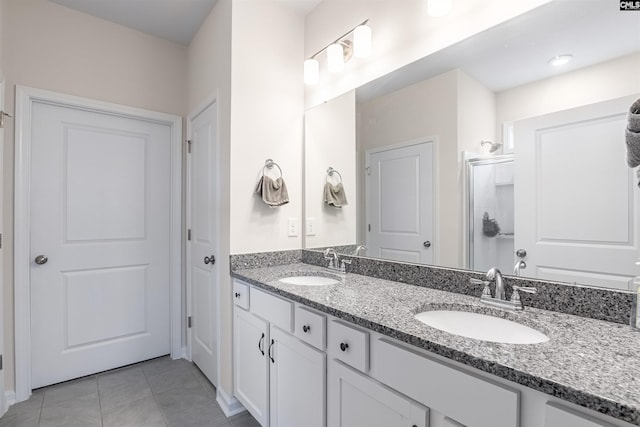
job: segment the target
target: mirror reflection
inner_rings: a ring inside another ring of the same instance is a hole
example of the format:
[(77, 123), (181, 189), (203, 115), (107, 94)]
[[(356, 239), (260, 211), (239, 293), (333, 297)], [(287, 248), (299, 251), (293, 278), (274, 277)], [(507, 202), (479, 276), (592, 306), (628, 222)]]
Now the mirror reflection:
[[(305, 119), (305, 247), (312, 248), (336, 247), (350, 254), (360, 245), (366, 245), (366, 256), (483, 271), (496, 265), (506, 274), (626, 289), (630, 278), (640, 273), (635, 263), (639, 256), (638, 192), (633, 171), (626, 166), (624, 135), (629, 105), (640, 96), (640, 15), (616, 10), (608, 0), (584, 2), (553, 2), (418, 61), (307, 111)], [(330, 167), (340, 172), (346, 204), (338, 208), (325, 200), (326, 184), (339, 184), (327, 171)], [(555, 68), (550, 60), (561, 55), (571, 55), (571, 62)]]

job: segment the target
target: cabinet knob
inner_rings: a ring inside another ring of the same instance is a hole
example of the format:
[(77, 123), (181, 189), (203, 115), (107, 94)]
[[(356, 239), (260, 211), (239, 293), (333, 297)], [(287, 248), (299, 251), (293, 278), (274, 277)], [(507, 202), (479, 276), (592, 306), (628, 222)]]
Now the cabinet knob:
[(346, 343), (342, 342), (341, 344), (340, 342), (340, 347), (341, 351), (345, 352), (349, 347), (348, 343)]
[(311, 326), (305, 325), (304, 324), (303, 328), (302, 328), (304, 333), (305, 333), (309, 332), (311, 328), (309, 327)]
[(240, 297), (240, 293), (236, 292), (235, 295), (236, 298), (239, 298)]

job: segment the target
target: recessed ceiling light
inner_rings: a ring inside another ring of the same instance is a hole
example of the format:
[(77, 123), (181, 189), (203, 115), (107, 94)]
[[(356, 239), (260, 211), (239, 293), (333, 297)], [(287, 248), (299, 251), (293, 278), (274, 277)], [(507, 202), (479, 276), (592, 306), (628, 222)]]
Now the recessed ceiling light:
[(573, 58), (573, 55), (569, 54), (563, 54), (550, 59), (548, 62), (551, 66), (557, 67), (565, 65), (570, 62)]

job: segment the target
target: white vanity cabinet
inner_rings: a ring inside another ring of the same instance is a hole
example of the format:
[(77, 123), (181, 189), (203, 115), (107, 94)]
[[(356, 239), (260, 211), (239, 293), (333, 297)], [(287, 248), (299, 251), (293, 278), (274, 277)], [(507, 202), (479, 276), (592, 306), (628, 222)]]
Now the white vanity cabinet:
[(598, 420), (588, 419), (580, 414), (556, 404), (547, 403), (545, 413), (545, 427), (612, 427), (612, 425)]
[(361, 426), (372, 427), (429, 427), (429, 409), (416, 403), (344, 364), (335, 358), (328, 363), (328, 425), (332, 427), (357, 427)]
[(237, 287), (246, 286), (249, 296), (248, 310), (244, 310), (245, 300), (241, 298), (234, 299), (234, 386), (235, 396), (263, 427), (326, 427), (326, 357), (325, 353), (312, 347), (292, 335), (294, 303), (237, 281), (234, 284), (234, 292)]

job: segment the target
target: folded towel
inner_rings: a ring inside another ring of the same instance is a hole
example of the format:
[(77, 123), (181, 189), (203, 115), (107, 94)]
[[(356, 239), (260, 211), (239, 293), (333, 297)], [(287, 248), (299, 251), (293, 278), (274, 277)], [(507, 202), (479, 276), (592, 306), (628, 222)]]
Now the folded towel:
[(345, 191), (342, 183), (338, 183), (336, 186), (328, 182), (324, 186), (324, 202), (328, 205), (340, 208), (348, 204), (347, 201)]
[(263, 175), (260, 179), (255, 189), (255, 193), (261, 196), (262, 200), (271, 207), (277, 207), (285, 204), (289, 202), (287, 187), (281, 176), (275, 179)]
[(640, 166), (640, 99), (637, 99), (631, 106), (629, 110), (628, 123), (627, 127), (625, 131), (626, 135), (627, 153), (627, 160), (628, 166), (632, 168)]

